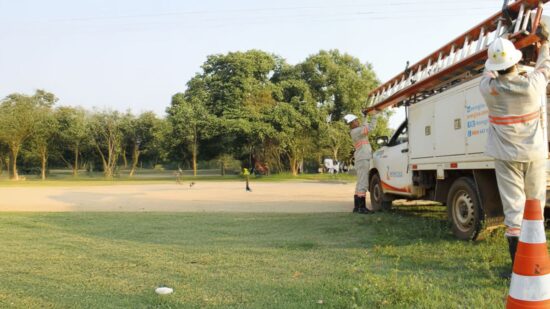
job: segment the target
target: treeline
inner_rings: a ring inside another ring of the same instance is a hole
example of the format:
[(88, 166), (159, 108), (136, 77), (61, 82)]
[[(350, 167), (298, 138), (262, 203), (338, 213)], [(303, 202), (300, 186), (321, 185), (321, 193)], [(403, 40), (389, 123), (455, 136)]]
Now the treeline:
[[(295, 175), (303, 169), (316, 170), (325, 155), (341, 161), (350, 160), (353, 149), (347, 127), (341, 120), (344, 114), (351, 112), (358, 114), (365, 106), (368, 94), (378, 82), (369, 65), (362, 64), (358, 59), (335, 50), (318, 52), (297, 65), (290, 65), (282, 58), (262, 51), (253, 50), (209, 56), (199, 72), (187, 84), (185, 91), (174, 95), (164, 119), (151, 112), (134, 115), (129, 111), (124, 113), (106, 110), (87, 110), (77, 107), (56, 107), (57, 97), (41, 89), (32, 95), (13, 94), (0, 101), (0, 173), (5, 169), (9, 171), (11, 178), (18, 179), (18, 168), (32, 166), (38, 169), (43, 179), (47, 176), (48, 164), (68, 166), (77, 175), (80, 169), (101, 170), (107, 178), (113, 177), (121, 166), (127, 169), (130, 176), (134, 175), (139, 165), (167, 164), (191, 167), (196, 174), (198, 161), (218, 160), (222, 171), (227, 163), (237, 159), (242, 165), (276, 172), (289, 171)], [(377, 134), (387, 134), (387, 118), (378, 122)]]
[(135, 115), (130, 112), (122, 113), (115, 111), (91, 111), (78, 107), (54, 107), (57, 99), (53, 94), (39, 89), (34, 95), (13, 94), (3, 99), (0, 105), (0, 174), (5, 168), (10, 174), (10, 178), (18, 180), (20, 167), (33, 171), (38, 171), (45, 180), (48, 162), (52, 161), (57, 165), (63, 165), (71, 169), (76, 177), (80, 168), (92, 171), (96, 168), (103, 171), (107, 178), (113, 177), (119, 164), (129, 167), (130, 176), (134, 174), (140, 160), (162, 161), (164, 153), (162, 143), (169, 129), (166, 120), (161, 119), (151, 112)]

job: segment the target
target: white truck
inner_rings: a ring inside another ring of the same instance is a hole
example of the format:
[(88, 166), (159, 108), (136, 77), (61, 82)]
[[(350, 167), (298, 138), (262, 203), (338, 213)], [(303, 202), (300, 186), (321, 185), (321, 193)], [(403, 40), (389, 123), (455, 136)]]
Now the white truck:
[[(374, 207), (388, 207), (391, 201), (398, 198), (433, 200), (446, 204), (453, 232), (459, 239), (475, 239), (484, 227), (502, 223), (502, 208), (494, 170), (494, 160), (484, 155), (489, 125), (488, 110), (479, 90), (479, 77), (453, 87), (407, 108), (407, 119), (399, 127), (391, 138), (378, 136), (377, 143), (381, 148), (374, 152), (369, 175), (369, 185), (371, 201)], [(540, 103), (546, 105), (546, 99), (542, 98)]]
[[(485, 227), (503, 224), (502, 205), (497, 186), (493, 159), (484, 155), (489, 125), (487, 108), (479, 90), (479, 83), (487, 55), (487, 47), (496, 37), (507, 36), (523, 54), (522, 64), (526, 70), (532, 69), (537, 53), (536, 43), (547, 36), (548, 23), (546, 17), (542, 17), (543, 5), (550, 0), (517, 0), (510, 4), (505, 0), (503, 9), (418, 62), (406, 67), (405, 71), (379, 86), (370, 93), (369, 106), (364, 112), (378, 112), (390, 107), (405, 106), (407, 118), (392, 137), (377, 137), (376, 142), (381, 148), (374, 152), (369, 173), (369, 186), (371, 201), (374, 207), (386, 207), (391, 205), (391, 201), (398, 198), (432, 200), (445, 204), (454, 234), (461, 239), (475, 239)], [(542, 97), (541, 106), (545, 108), (547, 97)], [(545, 112), (541, 123), (547, 124)], [(542, 21), (547, 27), (539, 27)]]

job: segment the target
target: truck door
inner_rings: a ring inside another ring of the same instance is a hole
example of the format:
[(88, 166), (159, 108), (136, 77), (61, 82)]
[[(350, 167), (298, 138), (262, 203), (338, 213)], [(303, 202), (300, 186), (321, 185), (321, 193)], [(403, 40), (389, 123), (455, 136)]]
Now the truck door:
[(411, 194), (412, 190), (412, 176), (409, 168), (408, 141), (408, 126), (406, 120), (397, 130), (390, 140), (388, 144), (384, 149), (380, 162), (379, 171), (381, 178), (381, 184), (384, 192), (405, 195)]

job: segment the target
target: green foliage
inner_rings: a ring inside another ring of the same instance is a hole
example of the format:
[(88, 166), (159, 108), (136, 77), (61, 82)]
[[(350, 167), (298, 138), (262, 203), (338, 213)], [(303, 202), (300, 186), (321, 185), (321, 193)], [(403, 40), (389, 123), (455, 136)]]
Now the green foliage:
[(54, 145), (54, 141), (60, 129), (59, 123), (53, 111), (50, 107), (44, 107), (40, 109), (40, 113), (35, 124), (35, 130), (30, 140), (33, 157), (37, 158), (41, 165), (41, 177), (43, 181), (46, 177), (47, 160), (51, 149)]
[(92, 142), (88, 126), (89, 116), (87, 111), (79, 107), (58, 107), (55, 112), (56, 119), (59, 125), (59, 131), (57, 137), (59, 156), (73, 171), (73, 176), (77, 176), (80, 162), (79, 160), (83, 149), (90, 151)]
[[(197, 159), (199, 152), (200, 142), (209, 137), (213, 136), (219, 127), (214, 117), (212, 117), (201, 99), (204, 99), (204, 92), (199, 88), (194, 88), (185, 94), (181, 93), (175, 94), (172, 98), (171, 106), (167, 109), (168, 117), (168, 121), (171, 123), (173, 148), (184, 148), (191, 153), (192, 159), (192, 165), (195, 177), (197, 172)], [(189, 83), (193, 85), (201, 82), (196, 78)]]
[[(9, 155), (0, 150), (0, 165), (12, 164), (13, 179), (17, 177), (17, 158), (21, 149), (25, 150), (25, 164), (40, 159), (44, 171), (49, 156), (58, 167), (61, 163), (71, 168), (76, 177), (80, 168), (86, 168), (90, 173), (98, 163), (109, 178), (118, 172), (119, 160), (125, 168), (130, 166), (130, 176), (136, 172), (139, 162), (148, 161), (149, 165), (163, 164), (171, 166), (191, 165), (196, 174), (198, 160), (207, 161), (229, 158), (241, 161), (242, 165), (251, 168), (257, 166), (279, 172), (290, 172), (295, 175), (305, 166), (310, 167), (320, 163), (323, 156), (330, 156), (340, 160), (349, 160), (351, 143), (348, 129), (340, 121), (343, 114), (350, 112), (358, 114), (364, 106), (368, 92), (378, 83), (369, 65), (362, 64), (358, 59), (337, 50), (321, 51), (296, 65), (291, 65), (279, 56), (257, 50), (209, 55), (198, 73), (188, 81), (184, 90), (172, 96), (166, 119), (161, 119), (149, 111), (136, 116), (129, 111), (124, 114), (111, 111), (87, 111), (81, 108), (60, 107), (51, 112), (57, 98), (52, 94), (39, 89), (33, 96), (15, 93), (0, 102), (0, 140), (9, 150)], [(387, 134), (387, 120), (382, 120), (372, 136)]]
[(122, 150), (122, 141), (123, 137), (122, 128), (123, 122), (122, 117), (119, 112), (108, 111), (104, 110), (93, 114), (88, 124), (93, 143), (101, 159), (104, 174), (106, 178), (111, 178), (115, 175), (118, 164), (118, 160)]
[(321, 146), (328, 150), (326, 154), (333, 159), (339, 161), (349, 161), (352, 157), (354, 150), (352, 139), (351, 139), (349, 126), (342, 121), (334, 121), (323, 124), (321, 134)]
[(161, 139), (160, 133), (163, 132), (161, 121), (153, 112), (145, 112), (136, 117), (129, 111), (122, 117), (120, 127), (121, 125), (123, 156), (129, 153), (131, 156), (131, 168), (129, 174), (131, 176), (135, 175), (141, 154), (158, 154), (160, 148), (153, 148), (159, 144), (155, 139)]
[(24, 143), (28, 141), (34, 134), (38, 135), (42, 133), (39, 129), (44, 122), (44, 115), (50, 113), (51, 107), (56, 103), (57, 99), (54, 95), (43, 90), (37, 90), (33, 96), (15, 93), (8, 96), (0, 102), (0, 140), (7, 144), (10, 150), (11, 177), (16, 180), (19, 178), (17, 170), (17, 160), (20, 151)]
[(329, 114), (332, 114), (334, 120), (339, 120), (347, 113), (359, 114), (362, 109), (366, 107), (366, 103), (369, 93), (377, 84), (376, 76), (369, 65), (362, 64), (360, 60), (347, 54), (343, 54), (336, 50), (321, 51), (317, 54), (308, 57), (304, 62), (297, 65), (297, 69), (300, 73), (300, 76), (309, 84), (313, 96), (320, 105), (328, 110)]

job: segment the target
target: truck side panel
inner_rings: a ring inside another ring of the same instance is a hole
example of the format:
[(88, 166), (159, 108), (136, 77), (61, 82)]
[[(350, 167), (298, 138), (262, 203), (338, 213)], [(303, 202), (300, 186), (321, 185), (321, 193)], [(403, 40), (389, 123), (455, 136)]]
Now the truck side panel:
[(435, 150), (434, 155), (437, 157), (444, 157), (464, 154), (466, 150), (465, 141), (465, 128), (464, 115), (465, 103), (464, 90), (450, 92), (448, 96), (443, 99), (444, 103), (435, 104), (435, 126), (433, 131), (435, 138)]
[(435, 101), (431, 101), (429, 102), (425, 102), (422, 108), (415, 108), (411, 107), (409, 110), (409, 141), (414, 141), (413, 143), (409, 143), (409, 153), (411, 159), (428, 158), (433, 157), (435, 146), (433, 137), (434, 123), (434, 113)]

